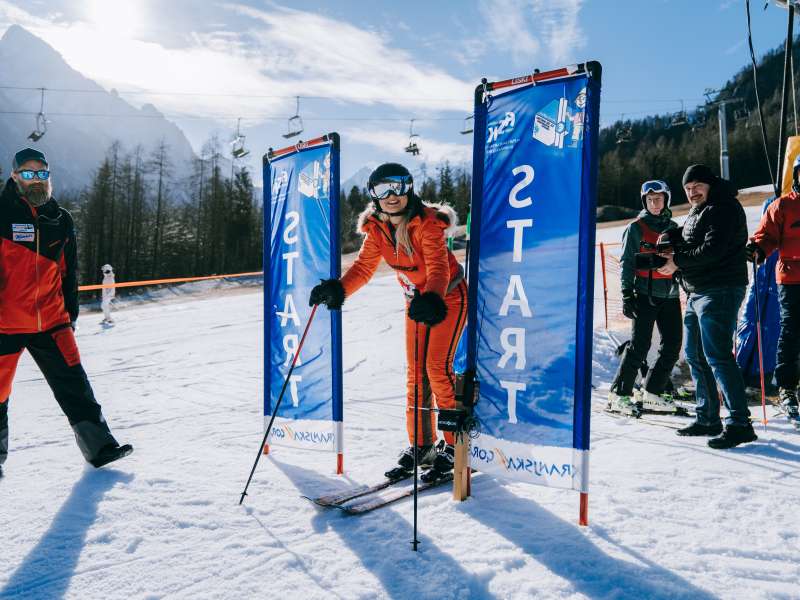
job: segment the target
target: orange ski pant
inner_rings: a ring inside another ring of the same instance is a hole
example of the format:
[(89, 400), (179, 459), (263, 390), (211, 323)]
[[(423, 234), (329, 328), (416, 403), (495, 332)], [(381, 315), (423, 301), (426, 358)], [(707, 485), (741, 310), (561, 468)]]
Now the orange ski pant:
[[(437, 440), (436, 426), (436, 413), (431, 410), (435, 404), (437, 408), (450, 409), (455, 407), (455, 376), (453, 372), (453, 359), (466, 318), (467, 304), (467, 285), (463, 279), (455, 288), (446, 295), (447, 315), (444, 321), (432, 327), (414, 321), (406, 317), (407, 391), (406, 421), (409, 443), (414, 446), (414, 411), (415, 389), (418, 396), (419, 414), (417, 446), (433, 445)], [(452, 432), (443, 432), (448, 444), (454, 444), (454, 436)], [(417, 342), (417, 361), (414, 360), (415, 334)], [(415, 374), (415, 363), (418, 369)]]

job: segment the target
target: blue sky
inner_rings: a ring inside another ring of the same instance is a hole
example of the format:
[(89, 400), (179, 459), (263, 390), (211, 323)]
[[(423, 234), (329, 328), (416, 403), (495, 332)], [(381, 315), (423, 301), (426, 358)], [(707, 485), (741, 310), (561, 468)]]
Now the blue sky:
[[(74, 68), (106, 87), (118, 89), (131, 104), (152, 103), (182, 127), (197, 150), (212, 132), (227, 140), (241, 116), (255, 171), (266, 148), (286, 145), (282, 136), (299, 94), (308, 139), (326, 131), (340, 131), (343, 141), (342, 168), (344, 178), (366, 164), (399, 159), (417, 171), (423, 161), (432, 166), (445, 158), (457, 163), (469, 157), (471, 137), (458, 134), (470, 109), (472, 90), (482, 76), (499, 79), (587, 60), (598, 60), (605, 66), (600, 121), (606, 126), (624, 114), (628, 118), (680, 110), (682, 98), (687, 110), (701, 102), (703, 90), (720, 86), (748, 61), (744, 0), (613, 0), (337, 1), (296, 0), (291, 2), (157, 0), (33, 0), (25, 2), (0, 0), (0, 32), (12, 23), (21, 24), (56, 48)], [(752, 0), (754, 44), (759, 55), (784, 41), (787, 12), (771, 4), (765, 12), (763, 0)], [(417, 159), (403, 153), (412, 117), (423, 155)]]

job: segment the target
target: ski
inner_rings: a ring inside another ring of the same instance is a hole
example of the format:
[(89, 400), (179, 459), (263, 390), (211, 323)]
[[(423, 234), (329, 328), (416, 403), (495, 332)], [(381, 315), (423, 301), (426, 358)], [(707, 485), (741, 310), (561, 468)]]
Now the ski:
[(369, 494), (373, 494), (411, 478), (411, 472), (405, 477), (385, 480), (376, 484), (369, 485), (369, 484), (362, 485), (342, 491), (318, 497), (314, 497), (302, 496), (315, 504), (322, 507), (334, 507)]
[(609, 410), (610, 409), (603, 409), (604, 414), (620, 419), (624, 418), (633, 422), (637, 422), (664, 427), (677, 430), (685, 427), (685, 424), (653, 418), (652, 417), (653, 415), (658, 414), (670, 417), (673, 416), (678, 416), (674, 413), (646, 413), (635, 416)]
[[(413, 496), (414, 493), (413, 486), (409, 486), (398, 489), (389, 490), (387, 493), (368, 497), (356, 498), (354, 502), (347, 502), (340, 504), (330, 506), (330, 508), (335, 508), (350, 515), (354, 515), (363, 514)], [(418, 493), (451, 482), (453, 478), (452, 472), (432, 482), (424, 483), (419, 481), (417, 489)]]

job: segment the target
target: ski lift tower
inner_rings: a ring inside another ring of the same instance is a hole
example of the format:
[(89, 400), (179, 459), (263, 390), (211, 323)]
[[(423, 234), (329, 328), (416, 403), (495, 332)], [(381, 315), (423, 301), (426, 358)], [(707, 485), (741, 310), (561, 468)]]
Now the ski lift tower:
[(44, 102), (45, 88), (40, 88), (41, 95), (40, 106), (40, 110), (36, 117), (36, 125), (34, 131), (29, 134), (28, 139), (34, 142), (38, 142), (45, 134), (47, 130), (47, 125), (48, 121), (44, 113)]
[(413, 156), (417, 156), (420, 154), (420, 150), (416, 140), (420, 135), (413, 133), (413, 127), (414, 119), (411, 119), (410, 123), (409, 134), (409, 140), (408, 144), (404, 150), (409, 153)]
[(303, 132), (304, 128), (302, 119), (299, 110), (299, 105), (300, 97), (296, 96), (296, 110), (295, 115), (289, 118), (287, 124), (287, 133), (282, 136), (287, 139), (288, 139), (296, 136)]

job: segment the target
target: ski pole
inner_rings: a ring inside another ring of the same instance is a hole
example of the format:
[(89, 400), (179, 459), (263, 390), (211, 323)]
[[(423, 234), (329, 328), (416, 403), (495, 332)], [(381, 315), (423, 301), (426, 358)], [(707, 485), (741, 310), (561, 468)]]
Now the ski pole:
[(759, 288), (757, 278), (757, 261), (754, 256), (753, 265), (753, 281), (755, 298), (756, 312), (756, 318), (757, 340), (759, 367), (763, 417), (762, 422), (765, 427), (767, 423), (765, 386), (764, 369), (762, 345), (760, 305), (760, 299)]
[(414, 410), (413, 456), (414, 458), (413, 469), (414, 467), (413, 486), (413, 534), (412, 547), (413, 551), (417, 551), (419, 543), (417, 538), (418, 494), (418, 446), (417, 442), (418, 436), (419, 405), (418, 401), (419, 387), (418, 329), (418, 323), (414, 322)]
[(307, 334), (317, 309), (319, 305), (314, 305), (311, 312), (294, 356), (280, 392), (279, 396), (274, 408), (255, 461), (249, 476), (245, 487), (240, 497), (239, 506), (243, 503), (244, 498), (247, 494), (247, 490), (250, 484), (262, 453), (263, 448), (266, 443), (275, 419), (290, 378), (294, 369)]

